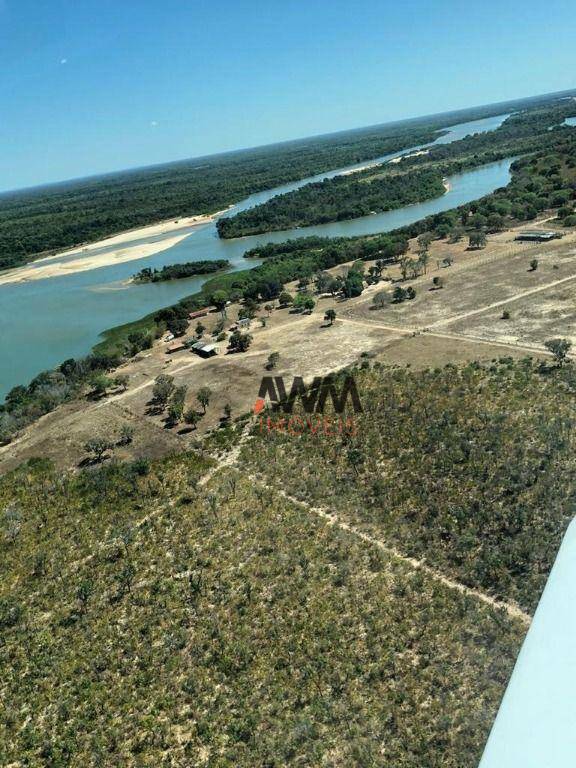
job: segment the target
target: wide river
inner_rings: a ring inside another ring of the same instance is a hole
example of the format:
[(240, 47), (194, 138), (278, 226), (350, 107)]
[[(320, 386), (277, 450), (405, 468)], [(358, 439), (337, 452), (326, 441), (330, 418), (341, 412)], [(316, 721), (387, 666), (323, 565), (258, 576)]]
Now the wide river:
[[(55, 367), (65, 359), (87, 355), (104, 330), (135, 320), (199, 290), (207, 278), (194, 278), (163, 283), (136, 285), (126, 281), (144, 266), (157, 267), (168, 264), (206, 259), (228, 259), (236, 271), (261, 263), (244, 259), (243, 254), (256, 245), (312, 235), (332, 237), (368, 234), (388, 231), (412, 223), (429, 215), (447, 210), (479, 198), (509, 183), (511, 158), (447, 178), (451, 189), (442, 197), (388, 212), (352, 220), (231, 240), (219, 240), (214, 222), (190, 230), (190, 235), (171, 248), (147, 258), (69, 275), (0, 286), (0, 400), (14, 385), (26, 383), (41, 371)], [(332, 177), (345, 171), (394, 158), (421, 148), (417, 147), (364, 163), (335, 170), (253, 195), (234, 206), (227, 215), (264, 202), (274, 196), (300, 187), (312, 181)], [(450, 143), (471, 134), (496, 130), (509, 115), (498, 116), (453, 126), (434, 143)], [(88, 255), (108, 251), (116, 248), (93, 250)], [(122, 243), (122, 249), (132, 243)]]

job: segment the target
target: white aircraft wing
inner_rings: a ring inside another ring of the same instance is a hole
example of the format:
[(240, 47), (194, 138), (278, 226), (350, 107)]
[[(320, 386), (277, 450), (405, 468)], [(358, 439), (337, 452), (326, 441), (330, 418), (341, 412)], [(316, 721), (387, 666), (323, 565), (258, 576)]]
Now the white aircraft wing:
[(575, 519), (568, 529), (519, 656), (482, 758), (479, 768), (576, 768), (576, 523)]

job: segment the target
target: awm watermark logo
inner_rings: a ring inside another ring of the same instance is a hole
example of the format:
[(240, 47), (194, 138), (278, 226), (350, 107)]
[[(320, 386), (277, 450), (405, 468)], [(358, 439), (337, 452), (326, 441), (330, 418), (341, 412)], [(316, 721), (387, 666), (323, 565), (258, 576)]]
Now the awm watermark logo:
[[(289, 391), (282, 376), (267, 376), (263, 377), (253, 411), (255, 415), (260, 415), (260, 423), (261, 431), (283, 431), (295, 436), (306, 432), (333, 436), (337, 434), (355, 434), (356, 430), (353, 414), (363, 413), (363, 409), (354, 377), (350, 375), (336, 377), (332, 376), (316, 377), (307, 387), (302, 376), (294, 377)], [(275, 414), (285, 414), (274, 419), (270, 416), (264, 417), (263, 412), (268, 404)], [(300, 401), (305, 417), (294, 415), (295, 402)], [(325, 413), (328, 402), (332, 403), (332, 412)]]

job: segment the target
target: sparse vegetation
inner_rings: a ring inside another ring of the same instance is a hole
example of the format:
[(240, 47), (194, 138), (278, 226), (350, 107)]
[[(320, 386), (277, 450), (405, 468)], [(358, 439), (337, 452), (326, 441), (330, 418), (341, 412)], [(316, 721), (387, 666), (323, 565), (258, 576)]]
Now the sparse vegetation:
[(252, 343), (252, 336), (247, 333), (243, 333), (238, 330), (232, 333), (229, 339), (229, 343), (228, 345), (231, 352), (246, 352)]
[(174, 379), (172, 376), (165, 374), (160, 374), (155, 380), (152, 392), (153, 401), (160, 406), (165, 406), (173, 393), (175, 389)]
[[(314, 505), (326, 507), (408, 555), (421, 558), (466, 584), (534, 610), (566, 527), (573, 516), (571, 490), (576, 480), (576, 421), (571, 394), (576, 386), (575, 367), (567, 364), (540, 372), (540, 365), (528, 359), (516, 362), (507, 357), (491, 365), (474, 364), (417, 372), (400, 369), (375, 369), (355, 374), (364, 412), (355, 416), (355, 437), (340, 436), (328, 441), (306, 432), (295, 440), (282, 431), (263, 437), (256, 433), (244, 457), (254, 472)], [(559, 339), (554, 352), (565, 356), (568, 344)], [(353, 448), (362, 452), (363, 462), (351, 461)]]
[(480, 249), (485, 247), (487, 240), (486, 233), (482, 231), (474, 231), (469, 236), (469, 247), (472, 249)]
[(200, 388), (198, 392), (196, 397), (199, 403), (203, 409), (203, 412), (206, 413), (206, 410), (211, 400), (212, 396), (212, 391), (209, 387), (205, 386)]
[(336, 319), (336, 312), (332, 307), (325, 312), (324, 319), (331, 326), (333, 325)]
[(107, 452), (113, 449), (113, 443), (109, 440), (102, 437), (94, 437), (85, 443), (84, 448), (85, 452), (88, 454), (90, 459), (96, 462), (101, 462)]
[[(220, 766), (323, 765), (337, 753), (343, 765), (386, 764), (411, 768), (475, 768), (524, 633), (522, 625), (326, 523), (234, 471), (221, 472), (200, 492), (196, 483), (210, 464), (195, 455), (183, 455), (148, 467), (144, 475), (136, 465), (113, 464), (69, 478), (28, 465), (0, 482), (0, 505), (16, 497), (27, 511), (15, 543), (0, 542), (1, 697), (8, 710), (0, 722), (0, 763), (160, 766), (164, 763), (200, 766), (207, 756)], [(44, 552), (45, 560), (36, 566), (34, 558)]]
[(272, 370), (276, 368), (279, 362), (280, 358), (280, 353), (276, 351), (269, 354), (267, 361), (266, 367), (268, 370)]
[(440, 289), (444, 287), (444, 283), (443, 278), (439, 276), (435, 276), (432, 281), (434, 291)]
[(555, 360), (559, 366), (563, 365), (572, 346), (572, 344), (569, 340), (561, 338), (556, 338), (545, 341), (545, 346), (553, 355)]

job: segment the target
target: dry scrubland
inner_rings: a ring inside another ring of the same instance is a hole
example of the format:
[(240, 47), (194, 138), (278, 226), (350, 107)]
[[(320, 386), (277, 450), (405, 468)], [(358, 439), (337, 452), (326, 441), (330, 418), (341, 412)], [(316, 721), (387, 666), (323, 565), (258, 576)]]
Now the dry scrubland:
[(204, 486), (197, 483), (210, 469), (210, 460), (184, 455), (151, 465), (112, 465), (71, 477), (53, 473), (37, 461), (0, 481), (0, 503), (10, 511), (2, 532), (0, 597), (1, 665), (0, 763), (7, 765), (245, 766), (249, 768), (294, 765), (475, 767), (525, 630), (525, 623), (439, 581), (247, 478), (246, 467), (220, 469)]
[[(540, 346), (544, 336), (570, 336), (566, 322), (552, 308), (549, 325), (538, 335), (512, 336), (526, 301), (530, 310), (570, 289), (574, 266), (574, 234), (549, 247), (512, 244), (510, 232), (476, 254), (454, 245), (455, 266), (436, 271), (433, 244), (430, 273), (415, 280), (416, 300), (372, 311), (372, 299), (383, 283), (346, 302), (323, 298), (309, 317), (275, 309), (264, 328), (255, 320), (249, 352), (203, 360), (184, 351), (168, 358), (161, 342), (121, 369), (130, 375), (128, 391), (56, 410), (0, 453), (0, 663), (5, 671), (0, 684), (0, 763), (15, 766), (279, 766), (476, 768), (512, 666), (573, 509), (576, 374), (572, 362), (557, 368)], [(312, 376), (345, 367), (354, 369), (364, 407), (353, 436), (265, 434), (248, 417), (270, 351), (280, 351), (279, 374)], [(150, 404), (154, 378), (163, 371), (189, 387), (188, 402), (205, 383), (214, 394), (198, 430), (168, 429)], [(115, 434), (126, 422), (136, 427), (133, 444), (115, 448), (115, 457), (76, 473), (84, 441), (95, 434)], [(333, 328), (323, 324), (324, 309), (334, 306), (338, 316)], [(505, 299), (512, 319), (498, 320), (502, 307), (486, 308)], [(443, 274), (445, 288), (429, 292), (434, 274)], [(232, 419), (222, 423), (224, 403), (232, 406)], [(536, 254), (538, 270), (526, 271)]]
[(573, 367), (504, 359), (482, 367), (479, 363), (415, 371), (365, 362), (355, 370), (365, 412), (357, 417), (355, 437), (263, 434), (257, 423), (240, 419), (206, 438), (203, 449), (151, 462), (110, 463), (78, 473), (54, 471), (47, 460), (33, 460), (0, 479), (0, 664), (5, 671), (0, 684), (0, 763), (8, 765), (247, 766), (323, 765), (336, 767), (475, 768), (532, 613), (573, 508), (576, 373)]

